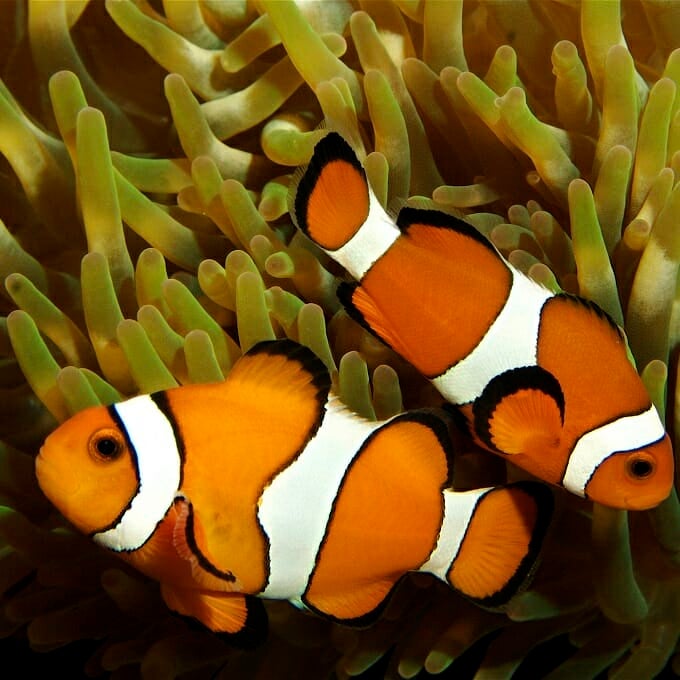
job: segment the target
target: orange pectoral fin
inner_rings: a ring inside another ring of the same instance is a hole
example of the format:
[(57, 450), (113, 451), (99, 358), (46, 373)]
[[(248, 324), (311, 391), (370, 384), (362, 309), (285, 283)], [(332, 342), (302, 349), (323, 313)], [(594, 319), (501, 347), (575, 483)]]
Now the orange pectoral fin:
[(201, 523), (196, 520), (191, 503), (185, 498), (179, 497), (175, 500), (176, 520), (173, 528), (172, 539), (173, 545), (179, 557), (190, 563), (193, 580), (199, 588), (213, 589), (219, 591), (240, 592), (242, 585), (232, 572), (218, 569), (213, 560), (200, 549), (198, 545), (206, 545)]
[(224, 593), (194, 589), (177, 588), (166, 584), (161, 584), (161, 594), (167, 606), (174, 611), (182, 615), (195, 618), (212, 631), (232, 634), (249, 633), (261, 633), (262, 626), (266, 624), (266, 618), (261, 603), (254, 598), (238, 594)]
[(537, 366), (531, 366), (506, 371), (491, 380), (473, 406), (473, 413), (475, 433), (483, 443), (491, 449), (510, 455), (521, 454), (545, 463), (550, 470), (554, 469), (554, 478), (548, 479), (532, 467), (530, 471), (556, 484), (565, 461), (555, 460), (563, 425), (564, 399), (559, 383), (550, 373)]
[(369, 211), (369, 190), (365, 173), (353, 150), (339, 134), (330, 131), (315, 147), (311, 161), (299, 179), (297, 186), (291, 194), (291, 213), (300, 229), (323, 249), (336, 250), (346, 243), (358, 230), (367, 218)]
[(536, 482), (520, 482), (494, 489), (485, 494), (476, 506), (458, 553), (448, 573), (448, 580), (455, 589), (482, 606), (493, 609), (500, 608), (525, 585), (535, 568), (538, 556), (553, 513), (553, 497), (548, 487)]

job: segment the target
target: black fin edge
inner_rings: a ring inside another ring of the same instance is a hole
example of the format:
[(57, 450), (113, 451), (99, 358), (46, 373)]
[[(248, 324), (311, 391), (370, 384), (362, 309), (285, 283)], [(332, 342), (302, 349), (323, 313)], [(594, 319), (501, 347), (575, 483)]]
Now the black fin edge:
[(185, 535), (188, 547), (197, 559), (199, 565), (203, 570), (217, 578), (225, 581), (229, 583), (233, 583), (237, 580), (231, 571), (223, 571), (214, 566), (205, 556), (198, 545), (196, 541), (194, 525), (194, 517), (193, 506), (190, 501), (182, 497), (177, 497), (174, 502), (176, 504), (180, 502), (185, 502), (188, 506), (188, 515), (185, 530)]
[(261, 354), (266, 354), (272, 356), (284, 356), (299, 363), (312, 377), (312, 383), (317, 390), (317, 397), (322, 405), (326, 403), (331, 386), (331, 377), (327, 367), (311, 349), (288, 338), (268, 340), (258, 342), (247, 351), (244, 356), (249, 356)]
[(344, 160), (357, 169), (364, 178), (366, 177), (364, 169), (351, 146), (339, 133), (332, 131), (326, 135), (315, 145), (312, 157), (297, 185), (295, 195), (292, 203), (295, 223), (305, 235), (309, 236), (306, 212), (306, 206), (322, 171), (328, 162), (332, 160)]
[[(448, 425), (452, 419), (448, 411), (443, 408), (439, 409), (433, 408), (422, 408), (420, 409), (409, 410), (395, 416), (387, 423), (372, 434), (376, 434), (385, 427), (390, 425), (395, 422), (409, 421), (420, 423), (430, 428), (435, 435), (445, 455), (447, 463), (447, 478), (450, 480), (454, 478), (454, 456), (453, 443), (449, 434)], [(449, 484), (447, 481), (442, 488), (448, 488)]]
[(492, 442), (489, 426), (495, 409), (503, 399), (522, 389), (539, 389), (552, 398), (558, 406), (562, 422), (564, 418), (565, 400), (560, 384), (552, 374), (538, 365), (510, 369), (497, 375), (487, 384), (482, 393), (474, 402), (472, 408), (475, 433), (488, 448), (499, 453), (504, 454)]
[(387, 341), (376, 333), (369, 325), (360, 311), (355, 305), (353, 301), (353, 297), (355, 290), (361, 285), (357, 282), (352, 282), (344, 281), (339, 284), (336, 290), (336, 294), (340, 302), (349, 316), (372, 335), (386, 346), (396, 352)]
[(358, 617), (347, 619), (336, 617), (321, 610), (315, 607), (308, 602), (304, 596), (302, 600), (306, 608), (322, 618), (345, 626), (357, 628), (366, 628), (371, 626), (381, 617), (400, 583), (404, 577), (402, 575), (390, 589), (383, 599), (375, 608), (364, 614)]
[[(315, 435), (322, 423), (326, 413), (325, 408), (331, 387), (331, 378), (329, 370), (312, 350), (301, 344), (287, 338), (281, 339), (259, 341), (247, 351), (244, 356), (263, 354), (271, 356), (283, 356), (299, 363), (305, 371), (309, 373), (312, 383), (316, 389), (316, 397), (318, 409), (316, 421), (298, 450), (291, 459), (283, 463), (282, 467), (273, 471), (268, 483), (303, 452), (310, 440)], [(269, 541), (266, 532), (258, 521), (258, 526), (267, 547), (264, 556), (264, 567), (266, 578), (263, 590), (270, 577)]]
[(396, 222), (401, 231), (407, 234), (410, 227), (414, 224), (418, 224), (452, 230), (471, 238), (487, 248), (498, 257), (502, 259), (499, 253), (490, 241), (472, 225), (450, 214), (434, 209), (414, 208), (407, 205), (399, 211)]
[(533, 499), (537, 507), (536, 520), (533, 529), (527, 552), (513, 575), (502, 588), (491, 595), (484, 598), (473, 598), (465, 594), (461, 593), (467, 599), (486, 609), (499, 611), (517, 594), (527, 587), (529, 581), (538, 566), (538, 561), (545, 538), (551, 525), (554, 511), (555, 502), (553, 493), (549, 486), (537, 481), (518, 481), (498, 488), (518, 488), (522, 490)]
[[(566, 292), (562, 292), (552, 296), (556, 299), (564, 299), (584, 307), (593, 313), (599, 318), (606, 322), (622, 339), (625, 339), (621, 328), (608, 313), (595, 302), (586, 298)], [(550, 302), (549, 299), (546, 304)]]

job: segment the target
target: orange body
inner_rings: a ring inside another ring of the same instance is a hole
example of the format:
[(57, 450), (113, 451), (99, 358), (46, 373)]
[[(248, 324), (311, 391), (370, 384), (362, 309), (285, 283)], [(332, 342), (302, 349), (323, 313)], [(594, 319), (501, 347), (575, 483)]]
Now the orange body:
[[(80, 529), (161, 584), (163, 597), (171, 608), (200, 620), (214, 630), (236, 632), (248, 627), (249, 595), (285, 599), (339, 621), (365, 621), (375, 614), (404, 573), (420, 569), (438, 576), (472, 599), (492, 608), (502, 606), (526, 581), (532, 571), (551, 515), (552, 500), (541, 485), (530, 483), (459, 493), (447, 488), (451, 475), (448, 431), (442, 414), (429, 411), (406, 413), (384, 422), (368, 422), (347, 411), (331, 392), (328, 371), (309, 351), (288, 341), (261, 344), (238, 361), (224, 383), (188, 386), (78, 413), (47, 438), (37, 462), (38, 479), (46, 495)], [(482, 569), (487, 576), (481, 581), (470, 576)]]
[(378, 204), (355, 153), (337, 133), (331, 132), (316, 145), (311, 162), (293, 185), (290, 206), (297, 226), (356, 278), (356, 285), (341, 284), (338, 294), (348, 312), (429, 378), (445, 397), (466, 416), (471, 435), (486, 448), (504, 456), (541, 479), (598, 502), (622, 509), (650, 509), (668, 496), (673, 483), (673, 455), (668, 438), (628, 354), (624, 333), (595, 305), (577, 297), (553, 294), (514, 269), (480, 233), (464, 222), (440, 211), (403, 208), (395, 220)]

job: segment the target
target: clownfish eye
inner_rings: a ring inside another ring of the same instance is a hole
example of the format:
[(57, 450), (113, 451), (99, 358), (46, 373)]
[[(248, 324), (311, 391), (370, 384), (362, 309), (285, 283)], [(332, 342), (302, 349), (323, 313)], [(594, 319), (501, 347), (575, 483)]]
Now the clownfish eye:
[(125, 445), (120, 434), (114, 430), (101, 430), (94, 434), (89, 441), (89, 453), (96, 459), (102, 461), (111, 461), (117, 459), (125, 449)]
[(626, 464), (626, 469), (630, 477), (636, 480), (643, 480), (651, 476), (655, 469), (655, 461), (648, 455), (641, 453), (633, 455), (629, 458)]

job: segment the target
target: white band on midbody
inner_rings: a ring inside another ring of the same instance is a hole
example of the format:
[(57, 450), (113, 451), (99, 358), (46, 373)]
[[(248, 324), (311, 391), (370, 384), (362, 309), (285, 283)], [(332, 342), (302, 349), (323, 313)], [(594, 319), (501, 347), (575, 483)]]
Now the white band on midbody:
[(426, 562), (420, 567), (418, 571), (428, 572), (447, 582), (447, 574), (459, 551), (467, 529), (475, 509), (481, 498), (493, 489), (487, 488), (471, 490), (466, 492), (458, 492), (448, 489), (443, 490), (444, 504), (444, 516), (437, 543)]
[(356, 281), (361, 281), (366, 273), (371, 267), (392, 245), (400, 235), (400, 230), (382, 207), (374, 193), (369, 186), (369, 213), (366, 220), (352, 237), (342, 246), (335, 250), (325, 250), (329, 255), (346, 269)]
[(617, 453), (632, 451), (657, 442), (665, 436), (664, 427), (653, 404), (649, 409), (639, 414), (620, 418), (588, 432), (579, 438), (569, 458), (568, 464), (562, 480), (564, 487), (574, 494), (585, 497), (585, 488), (598, 467), (604, 460)]
[(432, 381), (440, 393), (453, 404), (460, 405), (472, 402), (480, 396), (488, 383), (496, 376), (508, 370), (535, 365), (541, 313), (544, 304), (554, 294), (509, 265), (512, 275), (512, 285), (505, 305), (473, 351)]
[(304, 594), (328, 525), (333, 505), (347, 469), (370, 433), (379, 428), (384, 422), (369, 422), (353, 416), (333, 395), (327, 403), (324, 420), (315, 435), (295, 461), (279, 473), (265, 489), (259, 501), (258, 518), (269, 539), (269, 579), (262, 596), (277, 599), (289, 599), (299, 604), (299, 598)]
[(149, 538), (172, 504), (179, 488), (181, 471), (181, 458), (172, 425), (150, 396), (142, 395), (113, 406), (125, 428), (129, 440), (134, 450), (139, 476), (138, 492), (116, 526), (106, 531), (94, 534), (93, 539), (101, 545), (116, 551), (131, 551), (140, 548)]

